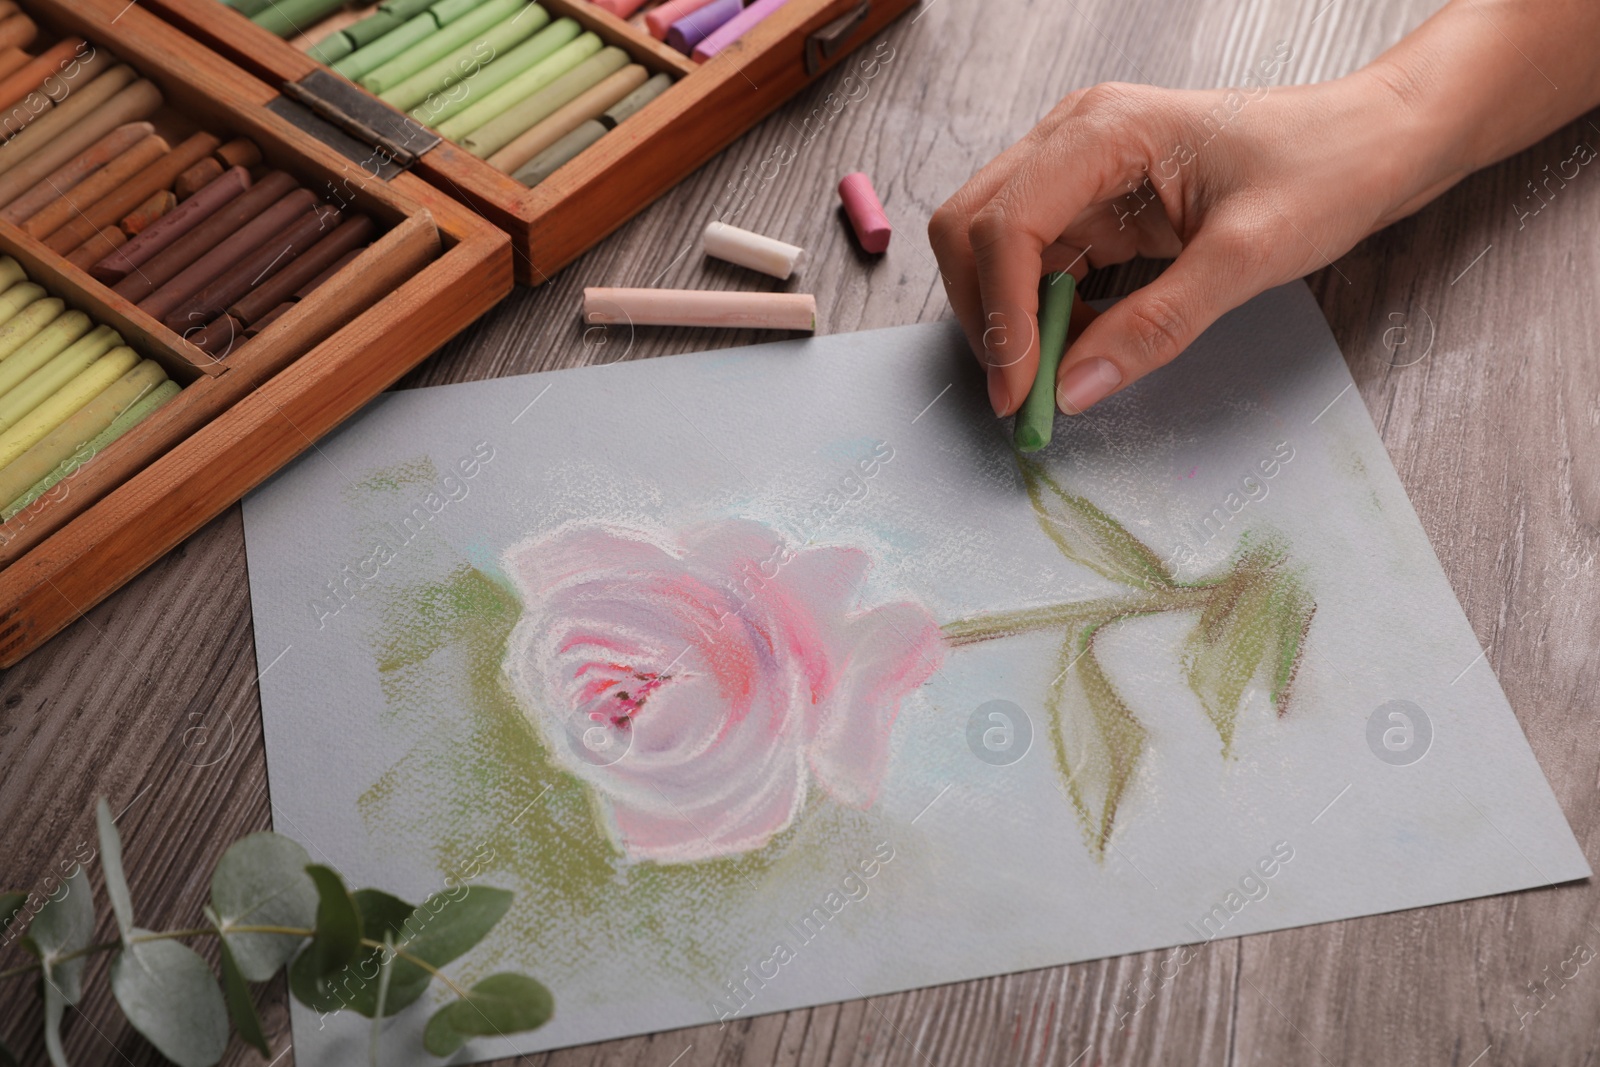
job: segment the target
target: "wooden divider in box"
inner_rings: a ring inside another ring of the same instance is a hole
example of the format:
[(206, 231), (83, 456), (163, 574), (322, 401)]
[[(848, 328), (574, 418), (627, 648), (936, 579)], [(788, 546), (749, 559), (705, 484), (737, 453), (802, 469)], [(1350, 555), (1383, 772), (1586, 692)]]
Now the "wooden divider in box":
[[(536, 286), (628, 220), (914, 4), (917, 0), (791, 0), (706, 64), (697, 64), (625, 21), (586, 0), (538, 0), (553, 17), (569, 16), (652, 71), (672, 73), (679, 81), (534, 188), (527, 187), (447, 139), (429, 147), (416, 159), (415, 172), (451, 195), (462, 198), (512, 236), (518, 281)], [(329, 69), (218, 0), (141, 0), (144, 4), (189, 34), (276, 84), (296, 83)], [(88, 0), (116, 5), (125, 0)]]
[(180, 392), (62, 482), (63, 492), (48, 494), (0, 526), (0, 666), (9, 666), (234, 502), (502, 298), (513, 285), (507, 237), (412, 174), (379, 179), (266, 108), (278, 93), (136, 5), (82, 0), (23, 0), (21, 7), (53, 36), (77, 35), (105, 47), (159, 87), (165, 100), (158, 126), (205, 129), (223, 139), (247, 137), (261, 149), (264, 165), (287, 171), (306, 187), (379, 223), (380, 235), (358, 257), (219, 363), (20, 228), (0, 221), (0, 251), (11, 255), (42, 285), (117, 331), (184, 386)]

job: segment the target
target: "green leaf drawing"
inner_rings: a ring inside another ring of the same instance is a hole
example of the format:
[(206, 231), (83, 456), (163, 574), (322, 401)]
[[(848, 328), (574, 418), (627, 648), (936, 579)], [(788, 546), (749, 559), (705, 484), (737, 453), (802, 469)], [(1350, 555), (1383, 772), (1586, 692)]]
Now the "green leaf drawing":
[(1064, 635), (1059, 672), (1046, 693), (1046, 707), (1058, 770), (1094, 857), (1101, 860), (1112, 836), (1117, 811), (1133, 778), (1147, 740), (1147, 729), (1119, 694), (1096, 656), (1095, 639), (1104, 628), (1126, 618), (1170, 612), (1199, 612), (1198, 622), (1180, 652), (1185, 677), (1219, 736), (1224, 757), (1230, 756), (1239, 713), (1253, 683), (1264, 678), (1277, 716), (1285, 715), (1316, 605), (1289, 561), (1287, 547), (1280, 541), (1253, 542), (1247, 534), (1226, 572), (1193, 582), (1177, 583), (1157, 554), (1089, 500), (1067, 493), (1038, 462), (1018, 455), (1019, 470), (1041, 527), (1068, 560), (1141, 592), (954, 620), (943, 627), (944, 640), (953, 647), (1034, 632), (1055, 632)]
[(542, 984), (529, 977), (514, 973), (500, 973), (488, 977), (475, 984), (464, 998), (446, 1004), (431, 1017), (424, 1031), (424, 1045), (434, 1056), (447, 1057), (452, 1055), (474, 1036), (497, 1036), (535, 1029), (547, 1023), (553, 1012), (553, 1001), (549, 992)]
[(1286, 553), (1278, 542), (1271, 542), (1241, 552), (1229, 576), (1211, 588), (1216, 592), (1184, 646), (1184, 662), (1187, 679), (1217, 731), (1224, 755), (1230, 754), (1237, 718), (1248, 688), (1268, 665), (1270, 697), (1279, 715), (1285, 714), (1289, 690), (1303, 650), (1303, 638), (1315, 609), (1298, 576), (1286, 568)]
[(259, 1051), (263, 1057), (270, 1056), (270, 1049), (246, 982), (227, 939), (222, 933), (220, 920), (212, 909), (206, 908), (206, 914), (217, 929), (224, 994), (228, 1012), (242, 1040)]
[(1099, 664), (1093, 647), (1096, 634), (1117, 617), (1095, 620), (1070, 633), (1062, 648), (1059, 672), (1045, 703), (1056, 757), (1070, 799), (1077, 811), (1091, 851), (1098, 859), (1108, 844), (1119, 803), (1133, 775), (1145, 744), (1147, 731), (1123, 701)]
[(0, 934), (4, 934), (8, 929), (26, 903), (28, 897), (27, 893), (12, 891), (0, 892)]
[(164, 1056), (180, 1067), (207, 1067), (220, 1061), (228, 1041), (228, 1016), (222, 993), (205, 960), (178, 940), (139, 940), (148, 931), (132, 930), (126, 946), (113, 959), (110, 970), (111, 990), (128, 1021)]
[(133, 926), (132, 903), (123, 868), (120, 836), (106, 800), (102, 795), (97, 802), (96, 817), (104, 879), (121, 938), (125, 942)]
[(315, 926), (318, 901), (317, 887), (305, 871), (311, 860), (302, 846), (288, 837), (270, 832), (259, 832), (240, 839), (227, 849), (214, 871), (211, 883), (211, 904), (219, 918), (219, 927), (245, 980), (255, 982), (268, 981), (292, 957), (306, 939), (296, 935), (230, 932), (233, 926), (278, 926), (303, 929)]
[(1113, 518), (1084, 498), (1067, 493), (1050, 476), (1041, 463), (1019, 456), (1018, 463), (1027, 492), (1041, 527), (1067, 558), (1119, 583), (1149, 590), (1172, 588), (1176, 585), (1160, 557), (1127, 531)]

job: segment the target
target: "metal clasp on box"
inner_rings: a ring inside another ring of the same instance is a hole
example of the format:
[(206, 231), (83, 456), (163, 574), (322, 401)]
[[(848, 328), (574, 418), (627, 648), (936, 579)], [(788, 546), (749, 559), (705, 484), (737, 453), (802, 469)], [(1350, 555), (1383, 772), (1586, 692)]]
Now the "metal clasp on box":
[(805, 53), (805, 63), (808, 76), (815, 76), (821, 71), (823, 63), (838, 54), (854, 31), (866, 21), (871, 11), (871, 0), (863, 0), (855, 8), (810, 35), (806, 40)]
[(365, 168), (374, 177), (388, 179), (411, 167), (420, 156), (441, 142), (440, 136), (403, 113), (378, 100), (348, 82), (325, 71), (315, 71), (296, 82), (284, 83), (281, 95), (268, 103), (267, 108)]

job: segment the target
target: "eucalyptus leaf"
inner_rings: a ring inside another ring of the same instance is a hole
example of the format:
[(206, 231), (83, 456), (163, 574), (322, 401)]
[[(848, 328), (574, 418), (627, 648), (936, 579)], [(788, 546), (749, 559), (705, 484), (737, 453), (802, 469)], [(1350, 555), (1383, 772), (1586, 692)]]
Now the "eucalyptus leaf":
[(310, 929), (317, 923), (318, 890), (305, 869), (311, 861), (304, 848), (290, 838), (271, 832), (250, 834), (231, 845), (220, 860), (212, 876), (212, 906), (219, 917), (223, 937), (233, 953), (241, 975), (250, 982), (268, 981), (295, 953), (304, 940), (302, 936), (230, 932), (232, 926), (275, 926)]
[(47, 1056), (53, 1067), (67, 1067), (68, 1063), (61, 1044), (60, 1033), (60, 1026), (67, 1002), (60, 989), (47, 975), (44, 979), (43, 985), (45, 1041)]
[(1047, 697), (1046, 706), (1055, 756), (1070, 798), (1082, 824), (1087, 845), (1097, 858), (1102, 856), (1109, 840), (1119, 802), (1134, 774), (1148, 732), (1123, 701), (1099, 663), (1093, 647), (1096, 633), (1109, 619), (1091, 623), (1070, 632), (1061, 652), (1060, 671)]
[(475, 984), (464, 998), (446, 1004), (431, 1017), (424, 1031), (424, 1046), (435, 1056), (446, 1057), (455, 1053), (473, 1036), (499, 1036), (536, 1029), (546, 1023), (553, 1015), (553, 1000), (547, 988), (532, 978), (516, 973), (499, 973), (488, 977)]
[(61, 957), (88, 947), (94, 931), (95, 919), (92, 890), (86, 874), (81, 867), (75, 867), (57, 895), (50, 898), (39, 911), (23, 940), (23, 945), (41, 961), (48, 987), (54, 987), (66, 1004), (75, 1004), (81, 998), (84, 957), (62, 961)]
[[(395, 1015), (422, 997), (433, 974), (404, 957), (413, 957), (437, 969), (457, 959), (476, 945), (503, 916), (514, 898), (510, 891), (484, 886), (459, 886), (430, 896), (422, 905), (412, 906), (382, 891), (364, 888), (355, 894), (366, 938), (374, 940), (383, 935), (391, 935), (396, 950), (403, 955), (389, 964), (392, 971), (384, 1015)], [(381, 950), (369, 947), (352, 968), (358, 980), (343, 984), (343, 1005), (370, 1019), (378, 1011), (376, 976), (383, 961)]]
[[(219, 936), (219, 946), (224, 995), (229, 1015), (242, 1040), (257, 1049), (264, 1058), (269, 1055), (270, 1051), (248, 987), (226, 938)], [(216, 925), (217, 919), (213, 911), (210, 916)]]
[(28, 897), (27, 893), (11, 891), (0, 892), (0, 934), (5, 933), (26, 903)]
[(96, 817), (103, 873), (106, 886), (121, 937), (125, 942), (133, 925), (131, 894), (127, 885), (122, 860), (121, 838), (106, 800), (102, 795), (97, 802)]
[(175, 939), (139, 940), (149, 933), (135, 929), (110, 965), (110, 983), (114, 997), (132, 1026), (166, 1058), (181, 1067), (209, 1067), (221, 1059), (228, 1041), (228, 1016), (222, 992), (204, 959)]
[(380, 964), (375, 1009), (371, 1016), (373, 1020), (369, 1046), (369, 1057), (370, 1067), (380, 1067), (379, 1050), (382, 1033), (382, 1018), (386, 1012), (386, 1006), (395, 956), (393, 952), (392, 935), (386, 933), (383, 941), (384, 949)]
[(1110, 516), (1085, 498), (1066, 493), (1050, 476), (1043, 465), (1019, 456), (1018, 463), (1029, 498), (1041, 527), (1066, 558), (1116, 582), (1147, 590), (1170, 589), (1176, 586), (1161, 558)]
[(322, 865), (310, 864), (305, 869), (318, 893), (314, 937), (289, 966), (290, 992), (305, 1005), (321, 1012), (335, 1011), (347, 1006), (356, 992), (367, 987), (376, 977), (376, 971), (362, 975), (354, 965), (361, 956), (362, 923), (355, 901), (336, 872)]

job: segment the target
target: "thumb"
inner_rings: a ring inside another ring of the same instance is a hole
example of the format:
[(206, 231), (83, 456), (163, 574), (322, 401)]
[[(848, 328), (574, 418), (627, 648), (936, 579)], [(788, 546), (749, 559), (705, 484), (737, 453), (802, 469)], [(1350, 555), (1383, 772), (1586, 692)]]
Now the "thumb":
[(1087, 326), (1066, 354), (1057, 373), (1056, 402), (1061, 411), (1070, 415), (1079, 413), (1175, 358), (1219, 317), (1257, 295), (1270, 284), (1247, 261), (1255, 258), (1237, 240), (1201, 235), (1191, 242), (1157, 279), (1113, 305)]

